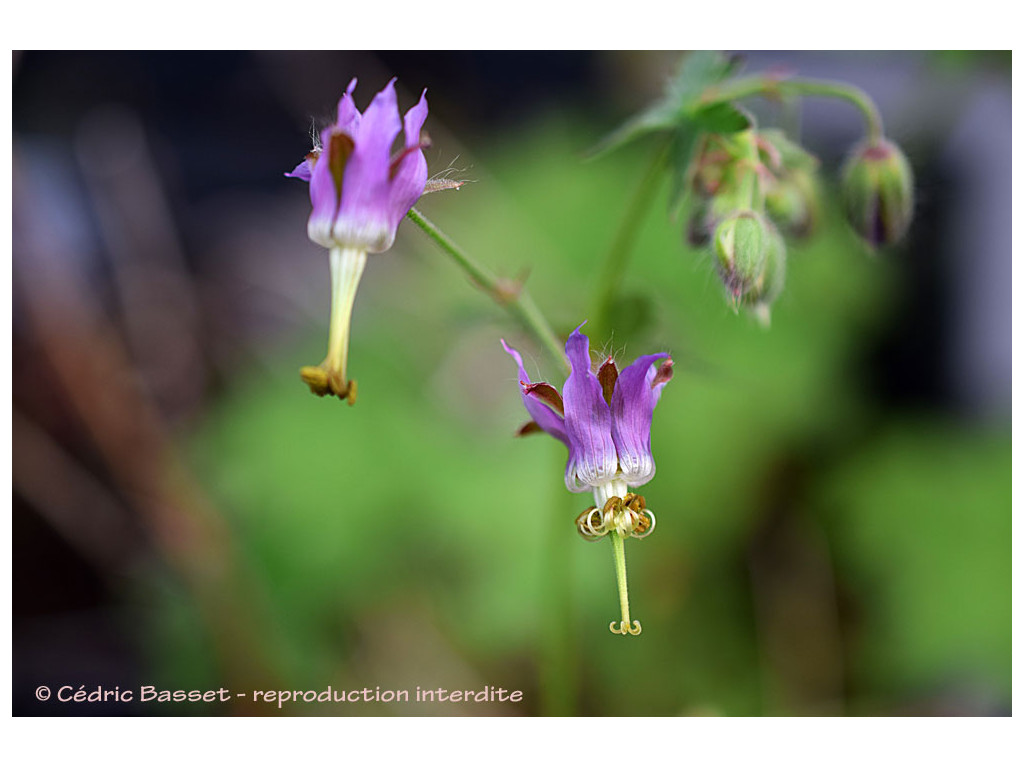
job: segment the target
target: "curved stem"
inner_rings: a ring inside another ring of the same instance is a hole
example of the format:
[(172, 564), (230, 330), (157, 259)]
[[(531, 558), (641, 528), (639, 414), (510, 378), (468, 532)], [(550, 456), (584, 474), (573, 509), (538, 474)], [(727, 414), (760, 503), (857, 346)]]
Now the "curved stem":
[(566, 371), (570, 369), (562, 347), (543, 314), (523, 287), (501, 280), (485, 267), (475, 261), (417, 209), (412, 207), (407, 215), (409, 219), (423, 230), (467, 275), (472, 283), (499, 305), (505, 307)]
[(651, 206), (651, 202), (661, 180), (661, 170), (672, 144), (667, 143), (656, 154), (644, 177), (638, 185), (622, 219), (611, 245), (604, 259), (595, 291), (592, 335), (599, 340), (609, 332), (610, 319), (617, 293), (637, 236), (637, 232)]
[(866, 92), (854, 86), (834, 81), (797, 78), (782, 80), (759, 75), (735, 79), (709, 89), (704, 93), (700, 100), (701, 106), (742, 99), (750, 96), (759, 95), (788, 97), (795, 96), (820, 96), (842, 99), (856, 106), (862, 113), (866, 122), (868, 137), (871, 143), (881, 139), (884, 133), (882, 120), (879, 110)]

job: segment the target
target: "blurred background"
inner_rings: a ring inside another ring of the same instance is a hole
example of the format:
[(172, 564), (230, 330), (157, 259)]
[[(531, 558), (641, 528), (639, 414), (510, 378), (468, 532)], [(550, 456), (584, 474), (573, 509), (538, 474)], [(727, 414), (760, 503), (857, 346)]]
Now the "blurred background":
[[(562, 374), (500, 308), (490, 303), (416, 227), (405, 221), (391, 252), (371, 257), (356, 301), (349, 366), (360, 392), (357, 406), (311, 396), (296, 372), (324, 355), (329, 307), (327, 254), (306, 239), (307, 185), (281, 175), (301, 160), (353, 75), (360, 109), (395, 74), (403, 111), (428, 87), (429, 169), (471, 182), (421, 200), (420, 208), (473, 256), (506, 278), (521, 276), (561, 337), (586, 318), (597, 270), (656, 145), (643, 141), (590, 162), (585, 150), (658, 95), (682, 54), (669, 52), (25, 53), (13, 57), (13, 705), (15, 714), (275, 714), (263, 704), (67, 704), (36, 701), (36, 685), (317, 690), (505, 687), (525, 692), (521, 704), (298, 704), (283, 711), (295, 715), (1010, 715), (1011, 625), (1010, 53), (741, 53), (748, 68), (847, 80), (869, 92), (916, 171), (915, 222), (901, 247), (868, 254), (837, 213), (835, 179), (844, 155), (863, 133), (858, 113), (844, 102), (810, 99), (802, 105), (802, 141), (821, 161), (828, 195), (819, 232), (789, 249), (788, 281), (768, 330), (728, 308), (707, 254), (686, 244), (685, 221), (667, 217), (667, 183), (640, 228), (613, 336), (592, 343), (623, 360), (664, 348), (677, 363), (652, 425), (658, 476), (642, 490), (658, 517), (657, 534), (627, 547), (632, 608), (644, 635), (626, 639), (607, 632), (618, 607), (610, 546), (580, 540), (572, 521), (591, 499), (564, 490), (564, 447), (543, 435), (512, 439), (525, 416), (503, 337), (523, 352), (531, 376), (561, 384)], [(756, 99), (746, 103), (769, 125), (779, 110)]]

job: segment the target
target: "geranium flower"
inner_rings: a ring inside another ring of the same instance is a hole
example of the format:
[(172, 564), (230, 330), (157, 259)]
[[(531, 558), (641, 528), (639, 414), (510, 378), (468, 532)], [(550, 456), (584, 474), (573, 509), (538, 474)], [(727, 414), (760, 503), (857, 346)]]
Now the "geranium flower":
[[(392, 246), (399, 223), (423, 193), (428, 175), (420, 132), (429, 111), (425, 95), (401, 119), (393, 79), (377, 94), (362, 115), (356, 107), (352, 96), (357, 81), (353, 79), (338, 103), (337, 122), (321, 131), (318, 144), (288, 176), (308, 181), (312, 208), (307, 229), (310, 240), (329, 249), (332, 280), (332, 309), (327, 357), (320, 365), (303, 368), (300, 375), (317, 395), (333, 394), (354, 404), (357, 385), (345, 377), (352, 306), (368, 253), (384, 252)], [(404, 127), (404, 148), (392, 157), (392, 145)]]
[(590, 542), (610, 534), (616, 551), (617, 573), (623, 617), (617, 629), (613, 621), (611, 631), (621, 634), (640, 634), (639, 621), (630, 622), (625, 584), (624, 538), (643, 538), (652, 532), (656, 522), (643, 497), (628, 490), (651, 481), (656, 469), (651, 449), (650, 434), (653, 412), (665, 385), (672, 379), (673, 365), (667, 352), (641, 356), (620, 372), (609, 356), (595, 374), (592, 370), (588, 339), (579, 328), (570, 335), (564, 348), (572, 370), (560, 394), (551, 384), (530, 382), (519, 353), (502, 341), (502, 345), (517, 363), (523, 402), (533, 420), (520, 429), (520, 435), (541, 430), (564, 443), (569, 448), (564, 481), (571, 492), (592, 491), (596, 503), (577, 518), (578, 532)]

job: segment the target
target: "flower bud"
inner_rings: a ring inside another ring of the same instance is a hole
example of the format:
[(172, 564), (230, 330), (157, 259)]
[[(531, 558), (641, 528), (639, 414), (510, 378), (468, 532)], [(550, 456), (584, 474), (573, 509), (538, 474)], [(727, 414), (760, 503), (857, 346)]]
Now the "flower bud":
[(765, 327), (770, 324), (770, 306), (779, 296), (785, 283), (786, 263), (786, 252), (784, 240), (778, 229), (769, 224), (769, 236), (766, 251), (764, 269), (749, 290), (743, 295), (742, 300)]
[(765, 197), (766, 210), (773, 220), (789, 235), (796, 238), (803, 238), (812, 234), (820, 217), (819, 189), (817, 177), (812, 170), (796, 169), (766, 192)]
[(686, 229), (686, 239), (692, 247), (703, 247), (710, 242), (712, 234), (720, 222), (735, 212), (737, 206), (733, 196), (723, 194), (710, 198), (697, 200), (694, 204)]
[(758, 137), (758, 147), (763, 161), (770, 164), (774, 159), (773, 171), (783, 170), (787, 172), (797, 169), (816, 170), (819, 164), (817, 159), (798, 143), (786, 136), (784, 132), (774, 129), (767, 129), (759, 132)]
[(902, 238), (910, 224), (913, 206), (913, 178), (910, 166), (902, 151), (893, 143), (883, 139), (876, 142), (859, 145), (843, 167), (842, 184), (845, 208), (848, 219), (858, 234), (873, 246), (890, 245)]
[(706, 134), (696, 152), (691, 175), (691, 183), (693, 191), (699, 196), (705, 198), (710, 198), (718, 194), (724, 181), (728, 175), (729, 169), (735, 160), (734, 156), (729, 150), (728, 139), (716, 134)]
[(718, 224), (714, 233), (714, 253), (719, 273), (727, 289), (734, 298), (738, 299), (752, 289), (764, 270), (770, 238), (769, 225), (762, 215), (748, 209), (733, 213)]

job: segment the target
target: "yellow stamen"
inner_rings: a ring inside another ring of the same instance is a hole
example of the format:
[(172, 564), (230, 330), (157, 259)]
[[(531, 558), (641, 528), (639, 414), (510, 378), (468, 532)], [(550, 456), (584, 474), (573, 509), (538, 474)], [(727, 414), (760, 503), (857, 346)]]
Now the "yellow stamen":
[(308, 366), (300, 369), (300, 375), (314, 394), (321, 396), (332, 394), (354, 405), (357, 389), (355, 381), (347, 379), (346, 372), (352, 310), (357, 289), (366, 261), (367, 255), (365, 250), (333, 246), (330, 251), (330, 261), (332, 292), (332, 305), (327, 356), (319, 366)]

